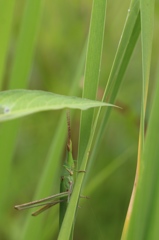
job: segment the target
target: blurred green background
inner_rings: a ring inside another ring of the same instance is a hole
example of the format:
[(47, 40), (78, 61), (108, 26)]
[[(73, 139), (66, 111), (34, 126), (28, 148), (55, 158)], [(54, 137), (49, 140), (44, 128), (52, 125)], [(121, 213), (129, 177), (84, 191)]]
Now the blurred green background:
[[(123, 156), (123, 154), (127, 154), (121, 166), (112, 171), (103, 184), (89, 195), (90, 200), (81, 200), (80, 207), (78, 212), (74, 239), (78, 240), (83, 239), (108, 239), (115, 240), (120, 238), (131, 194), (135, 173), (137, 154), (141, 93), (141, 54), (140, 41), (138, 41), (126, 73), (123, 84), (117, 98), (116, 104), (122, 107), (122, 110), (113, 110), (98, 153), (83, 189), (84, 194), (88, 195), (86, 190), (91, 180), (104, 168), (114, 161), (118, 162)], [(42, 6), (41, 17), (35, 47), (35, 51), (30, 72), (28, 76), (28, 89), (38, 89), (68, 95), (76, 73), (78, 63), (88, 35), (92, 1), (58, 1), (44, 0)], [(10, 172), (8, 189), (4, 189), (6, 196), (4, 208), (5, 210), (5, 217), (0, 219), (0, 240), (19, 240), (20, 232), (26, 216), (26, 212), (19, 212), (13, 209), (15, 204), (31, 201), (40, 178), (51, 141), (58, 124), (62, 111), (50, 111), (25, 117), (20, 120), (20, 125)], [(100, 81), (100, 87), (98, 91), (98, 98), (101, 99), (107, 81), (126, 17), (130, 2), (119, 0), (117, 1), (108, 1), (105, 35)], [(10, 80), (12, 66), (16, 53), (16, 47), (26, 2), (17, 0), (15, 6), (12, 28), (8, 51), (3, 84), (3, 88), (6, 89)], [(72, 121), (71, 126), (73, 145), (73, 153), (75, 160), (77, 156), (78, 133), (79, 127), (79, 111), (75, 111)], [(40, 239), (57, 239), (51, 235), (54, 225), (54, 220), (47, 220), (48, 213), (44, 213), (45, 217), (43, 235)], [(157, 55), (158, 43), (156, 34), (154, 38), (152, 65), (152, 79), (154, 78), (157, 65)], [(155, 32), (158, 33), (159, 23), (159, 4), (156, 4), (155, 27)], [(77, 85), (79, 97), (82, 93), (82, 77)], [(58, 191), (60, 180), (60, 174), (57, 172), (57, 184), (54, 188)], [(149, 103), (153, 92), (153, 79), (150, 86)], [(61, 155), (61, 164), (65, 156), (65, 146)], [(1, 162), (5, 161), (3, 155), (1, 155)], [(49, 209), (50, 217), (53, 210)], [(8, 131), (8, 140), (11, 134)], [(55, 219), (55, 226), (56, 228), (57, 219)]]

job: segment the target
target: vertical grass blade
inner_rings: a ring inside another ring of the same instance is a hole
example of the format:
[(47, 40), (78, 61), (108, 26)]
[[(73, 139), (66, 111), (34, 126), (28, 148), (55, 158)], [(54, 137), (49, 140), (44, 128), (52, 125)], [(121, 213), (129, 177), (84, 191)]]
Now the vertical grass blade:
[(137, 179), (140, 170), (140, 166), (141, 156), (143, 150), (144, 144), (145, 117), (146, 109), (147, 98), (149, 81), (150, 70), (151, 58), (152, 45), (153, 33), (154, 12), (154, 5), (155, 1), (151, 1), (147, 0), (146, 1), (140, 0), (141, 21), (141, 37), (142, 57), (142, 93), (141, 114), (140, 128), (139, 139), (138, 159), (138, 163), (136, 177)]
[(131, 155), (133, 155), (135, 147), (131, 147), (127, 150), (122, 153), (121, 155), (116, 158), (110, 163), (103, 168), (93, 179), (90, 179), (90, 182), (86, 185), (85, 190), (86, 194), (89, 196), (91, 196), (92, 192), (94, 192), (102, 186), (106, 181), (109, 176), (113, 175), (116, 170), (117, 170), (122, 167), (121, 166), (127, 162)]
[(0, 41), (0, 78), (0, 90), (2, 87), (3, 79), (3, 75), (5, 70), (5, 66), (7, 55), (8, 48), (10, 36), (11, 29), (13, 16), (14, 8), (15, 4), (15, 0), (9, 0), (7, 1), (1, 1), (0, 4)]
[[(11, 80), (9, 88), (25, 88), (27, 85), (27, 79), (30, 68), (32, 61), (35, 45), (35, 40), (37, 33), (38, 24), (40, 15), (41, 1), (37, 0), (33, 2), (31, 0), (27, 0), (27, 5), (25, 11), (24, 18), (22, 22), (21, 28), (15, 59), (13, 63), (13, 70), (11, 74)], [(3, 201), (5, 201), (6, 194), (8, 193), (7, 189), (9, 189), (8, 186), (10, 172), (11, 162), (15, 146), (16, 138), (19, 125), (19, 121), (15, 121), (13, 122), (3, 123), (1, 126), (1, 130), (0, 147), (2, 150), (1, 154), (2, 154), (4, 160), (1, 162), (0, 171), (0, 175), (3, 176), (3, 180), (0, 185), (0, 191), (4, 193), (1, 199), (0, 209), (3, 208)], [(6, 144), (7, 141), (7, 146)], [(4, 191), (5, 188), (5, 193)]]
[(41, 14), (42, 4), (43, 0), (37, 0), (33, 1), (27, 0), (23, 18), (19, 37), (17, 45), (16, 53), (11, 75), (10, 84), (9, 88), (11, 89), (18, 88), (26, 88), (27, 84), (27, 80), (29, 76), (29, 73), (31, 69), (32, 61), (34, 55), (36, 38), (37, 38), (37, 31), (38, 31)]
[[(116, 94), (112, 89), (112, 88), (117, 89), (119, 88), (118, 85), (120, 86), (121, 82), (120, 77), (118, 73), (120, 72), (123, 65), (125, 65), (125, 71), (128, 64), (133, 50), (139, 35), (140, 31), (140, 23), (139, 4), (139, 0), (132, 0), (130, 6), (128, 10), (127, 16), (122, 34), (119, 43), (114, 60), (112, 66), (109, 76), (106, 88), (105, 87), (104, 98), (103, 96), (104, 100), (108, 94), (111, 94), (111, 100), (115, 101), (114, 100), (116, 96)], [(136, 37), (134, 35), (135, 33)], [(129, 51), (129, 56), (128, 54)]]
[(152, 107), (151, 114), (149, 121), (147, 133), (144, 148), (141, 161), (145, 164), (141, 164), (141, 168), (139, 178), (137, 185), (136, 194), (134, 201), (134, 204), (131, 217), (130, 222), (127, 233), (122, 239), (127, 239), (131, 240), (136, 239), (143, 239), (147, 240), (152, 239), (158, 239), (158, 224), (159, 218), (158, 214), (159, 204), (159, 197), (158, 193), (159, 185), (159, 176), (158, 172), (159, 166), (159, 152), (158, 150), (159, 134), (156, 133), (156, 131), (159, 127), (159, 113), (158, 109), (159, 101), (159, 81), (156, 81), (156, 90)]
[(141, 35), (142, 55), (142, 64), (143, 84), (143, 103), (144, 113), (146, 110), (146, 106), (148, 89), (149, 77), (150, 73), (151, 59), (152, 46), (154, 21), (154, 10), (155, 0), (142, 0), (140, 1), (141, 17)]
[[(85, 74), (84, 83), (83, 94), (83, 98), (96, 99), (96, 95), (98, 87), (100, 69), (103, 44), (104, 34), (105, 21), (106, 13), (106, 1), (101, 0), (99, 1), (94, 0), (93, 3), (91, 19), (89, 35), (88, 44), (86, 63)], [(78, 161), (79, 167), (87, 145), (91, 130), (94, 110), (90, 110), (86, 112), (82, 112), (81, 117), (80, 135), (79, 144), (79, 152)]]
[[(109, 95), (109, 102), (113, 103), (115, 100), (121, 85), (123, 81), (123, 78), (125, 73), (137, 41), (140, 33), (140, 22), (139, 1), (137, 0), (133, 0), (131, 3), (128, 14), (118, 47), (113, 63), (106, 88), (103, 96), (103, 100), (104, 102)], [(89, 167), (90, 167), (98, 152), (96, 150), (100, 144), (101, 142), (102, 137), (108, 122), (109, 117), (112, 109), (111, 108), (108, 108), (104, 109), (104, 116), (99, 126), (97, 127), (98, 131), (96, 136), (94, 148), (93, 147), (89, 163)], [(89, 169), (88, 167), (87, 172), (88, 174)], [(100, 114), (100, 110), (99, 113), (97, 114)]]
[[(57, 185), (56, 178), (58, 172), (61, 165), (60, 162), (61, 155), (63, 150), (66, 137), (67, 130), (66, 121), (66, 112), (64, 111), (58, 124), (56, 132), (53, 135), (52, 141), (47, 155), (45, 167), (41, 175), (41, 177), (35, 193), (34, 199), (38, 199), (42, 196), (46, 196), (52, 192), (52, 187), (53, 185)], [(41, 237), (43, 229), (43, 223), (44, 219), (43, 216), (37, 217), (36, 221), (32, 218), (31, 217), (31, 212), (28, 212), (24, 226), (22, 234), (22, 239), (32, 239), (30, 238), (38, 239)], [(78, 83), (81, 78), (83, 72), (86, 52), (86, 47), (84, 47), (83, 52), (82, 52), (78, 66), (77, 72), (74, 78), (73, 77), (74, 80), (71, 86), (70, 93), (68, 94), (73, 95), (78, 95), (77, 91), (78, 91), (77, 87)], [(54, 221), (55, 220), (51, 219), (49, 220), (53, 222), (53, 227), (51, 232), (52, 236), (57, 232), (57, 228), (54, 225)], [(59, 183), (60, 185), (60, 180)]]
[[(102, 51), (104, 34), (105, 19), (106, 13), (106, 0), (94, 0), (92, 9), (90, 29), (89, 35), (87, 55), (85, 74), (85, 80), (84, 84), (83, 97), (87, 97), (93, 99), (95, 99), (98, 86), (99, 75), (100, 71), (101, 55)], [(82, 113), (80, 131), (79, 154), (78, 158), (80, 167), (81, 170), (85, 170), (87, 163), (89, 155), (88, 153), (90, 149), (93, 138), (94, 131), (91, 132), (92, 123), (93, 119), (93, 111), (87, 111), (86, 113)], [(58, 240), (64, 240), (62, 239), (69, 240), (72, 226), (75, 216), (80, 191), (82, 184), (84, 173), (79, 173), (77, 179), (71, 199), (59, 234)], [(90, 132), (92, 137), (90, 139)]]
[[(144, 144), (145, 115), (147, 98), (148, 86), (150, 70), (151, 56), (152, 46), (153, 30), (154, 8), (154, 1), (144, 1), (140, 0), (141, 20), (141, 32), (142, 54), (142, 69), (143, 75), (142, 86), (142, 97), (141, 114), (140, 131), (139, 136), (138, 159), (137, 168), (134, 186), (133, 193), (132, 195), (128, 213), (125, 223), (122, 239), (152, 239), (148, 237), (148, 227), (147, 223), (149, 223), (151, 215), (149, 211), (150, 211), (150, 202), (153, 204), (152, 198), (150, 201), (151, 191), (149, 183), (148, 184), (146, 174), (144, 177), (144, 172), (148, 171), (147, 166), (145, 167), (149, 162), (149, 160), (143, 153), (147, 152), (146, 147)], [(153, 181), (153, 177), (150, 173), (152, 179), (148, 181)], [(155, 156), (152, 160), (152, 162), (155, 161)], [(145, 187), (147, 181), (147, 190)], [(150, 168), (152, 169), (153, 164)], [(149, 158), (151, 156), (148, 154)], [(146, 194), (143, 192), (146, 191)]]

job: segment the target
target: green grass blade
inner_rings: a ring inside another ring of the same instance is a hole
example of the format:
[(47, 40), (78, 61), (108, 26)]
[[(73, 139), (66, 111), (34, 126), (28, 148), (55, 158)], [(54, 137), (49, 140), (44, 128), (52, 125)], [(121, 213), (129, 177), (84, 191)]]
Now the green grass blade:
[[(122, 83), (123, 78), (134, 49), (138, 38), (140, 33), (140, 19), (139, 8), (139, 4), (138, 0), (134, 0), (131, 4), (130, 9), (129, 7), (130, 12), (128, 12), (128, 16), (125, 25), (119, 44), (114, 61), (112, 67), (108, 81), (103, 98), (104, 99), (106, 99), (107, 94), (110, 94), (110, 101), (113, 102), (115, 101), (117, 94)], [(106, 109), (105, 115), (99, 131), (99, 136), (102, 136), (103, 128), (104, 130), (104, 125), (106, 125), (111, 111), (111, 109)]]
[[(103, 45), (104, 31), (105, 21), (106, 11), (105, 13), (106, 7), (106, 1), (102, 1), (94, 0), (93, 5), (91, 19), (90, 31), (89, 35), (88, 46), (86, 66), (85, 73), (85, 79), (84, 86), (83, 97), (88, 97), (92, 99), (95, 99), (98, 86), (99, 73), (100, 71), (101, 53)], [(87, 164), (88, 158), (88, 152), (90, 149), (93, 137), (89, 141), (90, 137), (91, 127), (93, 119), (93, 111), (87, 111), (87, 113), (82, 113), (80, 131), (79, 155), (78, 159), (81, 161), (82, 159), (82, 164), (80, 165), (80, 169), (85, 170)], [(83, 173), (78, 174), (77, 180), (75, 186), (64, 220), (60, 231), (58, 239), (60, 240), (65, 239), (69, 239), (75, 215), (80, 191), (84, 175)], [(94, 135), (91, 133), (92, 137)]]
[(146, 110), (146, 106), (148, 89), (149, 79), (151, 62), (152, 42), (153, 38), (154, 16), (154, 9), (155, 1), (153, 0), (152, 1), (146, 0), (142, 0), (140, 1), (141, 11), (141, 35), (142, 55), (142, 63), (143, 83), (143, 103), (144, 113)]
[(4, 219), (6, 214), (7, 209), (4, 208), (5, 204), (5, 202), (8, 196), (10, 179), (11, 171), (11, 162), (15, 146), (15, 141), (17, 134), (18, 121), (16, 121), (12, 124), (9, 122), (4, 123), (6, 124), (1, 124), (0, 128), (1, 136), (0, 141), (0, 145), (2, 160), (0, 163), (0, 173), (2, 181), (0, 181), (0, 191), (4, 193), (2, 194), (1, 198), (0, 205), (1, 216), (5, 215), (4, 216)]
[[(125, 73), (137, 41), (140, 33), (140, 21), (139, 4), (138, 0), (134, 0), (131, 4), (126, 21), (125, 25), (119, 44), (115, 57), (109, 77), (108, 81), (103, 98), (104, 99), (106, 99), (106, 96), (110, 94), (110, 102), (115, 102), (115, 100), (121, 85), (123, 81), (123, 78)], [(98, 130), (97, 135), (95, 141), (94, 147), (93, 147), (87, 171), (88, 172), (91, 165), (95, 158), (98, 153), (96, 150), (101, 143), (101, 140), (106, 128), (110, 114), (112, 109), (107, 107), (104, 111), (104, 117), (102, 117), (102, 120), (100, 124), (97, 128)]]
[[(121, 239), (143, 239), (147, 240), (152, 239), (158, 239), (158, 227), (159, 215), (158, 217), (159, 201), (158, 191), (159, 185), (159, 176), (158, 172), (159, 166), (159, 160), (158, 162), (159, 156), (158, 146), (159, 138), (159, 134), (156, 134), (156, 131), (159, 127), (159, 113), (158, 109), (159, 101), (159, 82), (156, 80), (156, 90), (155, 94), (148, 126), (144, 149), (141, 161), (145, 163), (141, 165), (141, 168), (139, 178), (137, 185), (136, 194), (134, 201), (134, 204), (130, 221), (129, 227), (126, 235)], [(155, 139), (155, 141), (152, 140)]]
[(143, 150), (144, 144), (144, 140), (145, 120), (146, 108), (148, 89), (149, 81), (150, 69), (151, 59), (152, 43), (153, 33), (154, 3), (155, 1), (144, 1), (140, 0), (141, 18), (141, 36), (142, 56), (142, 95), (141, 114), (140, 131), (139, 135), (139, 139), (138, 160), (138, 165), (137, 169), (136, 178), (138, 178), (138, 176), (140, 169), (140, 165), (141, 155)]
[[(93, 2), (91, 19), (89, 35), (88, 44), (86, 63), (84, 84), (83, 95), (84, 98), (96, 99), (96, 95), (98, 87), (99, 78), (101, 61), (102, 51), (103, 46), (104, 32), (106, 13), (106, 2), (108, 1), (98, 1), (94, 0)], [(80, 133), (79, 144), (79, 149), (78, 164), (80, 165), (81, 161), (87, 145), (92, 125), (93, 117), (93, 110), (91, 110), (86, 112), (82, 112), (81, 119)]]
[[(73, 222), (75, 217), (78, 200), (80, 193), (81, 188), (85, 173), (82, 173), (78, 174), (74, 189), (71, 197), (70, 202), (68, 206), (66, 214), (64, 218), (60, 232), (58, 238), (58, 240), (64, 239), (69, 240), (72, 227)], [(93, 139), (94, 133), (95, 128), (93, 128), (90, 137), (86, 150), (84, 154), (83, 160), (81, 165), (81, 169), (84, 170), (86, 169), (87, 162), (89, 157), (89, 152)]]
[(77, 109), (85, 110), (93, 107), (106, 106), (114, 106), (110, 104), (92, 100), (81, 98), (69, 96), (65, 96), (48, 92), (41, 91), (35, 90), (24, 90), (20, 89), (22, 90), (12, 90), (4, 91), (0, 92), (0, 121), (3, 121), (16, 118), (37, 112), (47, 110), (54, 110), (66, 108)]
[[(33, 3), (31, 0), (27, 0), (27, 7), (26, 5), (24, 20), (22, 21), (20, 34), (18, 43), (17, 44), (17, 49), (15, 59), (13, 62), (13, 70), (11, 74), (11, 78), (9, 88), (18, 88), (27, 86), (27, 79), (30, 68), (32, 62), (33, 54), (35, 46), (35, 40), (38, 26), (37, 17), (39, 20), (39, 16), (35, 13), (40, 12), (41, 2), (37, 0)], [(0, 175), (3, 176), (3, 180), (0, 185), (0, 190), (1, 192), (5, 191), (1, 199), (0, 209), (4, 212), (5, 210), (3, 206), (3, 202), (5, 201), (6, 195), (8, 193), (9, 189), (8, 185), (10, 181), (10, 175), (11, 159), (12, 159), (16, 141), (17, 134), (19, 126), (19, 121), (13, 121), (15, 122), (4, 123), (1, 126), (1, 130), (0, 147), (2, 150), (2, 155), (5, 160), (1, 162), (0, 171)], [(34, 31), (27, 32), (31, 30), (34, 25)], [(24, 34), (26, 30), (27, 34)], [(27, 47), (27, 52), (26, 50)], [(28, 51), (29, 48), (29, 53)], [(7, 141), (7, 146), (6, 144)]]
[[(113, 69), (111, 73), (112, 78), (113, 80), (113, 73), (117, 75), (117, 80), (119, 80), (115, 82), (114, 89), (114, 93), (115, 94), (111, 95), (113, 100), (113, 97), (115, 100), (115, 97), (118, 91), (120, 85), (119, 83), (123, 76), (127, 66), (133, 50), (139, 35), (140, 31), (140, 27), (139, 10), (139, 5), (137, 1), (133, 1), (132, 4), (132, 9), (133, 9), (132, 13), (130, 8), (131, 15), (130, 13), (131, 18), (128, 18), (128, 21), (125, 27), (124, 33), (123, 33), (122, 37), (117, 54), (115, 61), (116, 61), (113, 66)], [(77, 180), (77, 186), (79, 183), (79, 187), (83, 179), (79, 175), (80, 180)], [(88, 151), (85, 156), (85, 159), (88, 159), (87, 154), (88, 156)], [(118, 75), (116, 72), (117, 70), (119, 73)], [(72, 198), (75, 194), (74, 192)], [(125, 51), (122, 50), (125, 48)], [(85, 166), (81, 166), (81, 168), (83, 167)], [(78, 191), (77, 194), (79, 193)], [(70, 200), (73, 201), (72, 199)], [(133, 18), (133, 22), (132, 20)], [(136, 27), (137, 25), (137, 29)], [(114, 67), (115, 65), (115, 69)]]
[(6, 61), (9, 42), (11, 30), (13, 15), (15, 3), (15, 0), (11, 0), (9, 1), (1, 1), (0, 6), (0, 43), (0, 80), (0, 90), (2, 87), (3, 80), (3, 76), (5, 69), (5, 65)]
[[(104, 96), (103, 98), (105, 99), (107, 95), (111, 94), (110, 98), (114, 101), (120, 85), (121, 85), (121, 76), (123, 79), (123, 76), (125, 72), (131, 56), (137, 41), (140, 31), (140, 26), (139, 5), (139, 0), (132, 0), (130, 6), (128, 10), (127, 17), (126, 19), (124, 28), (122, 33), (114, 60), (112, 66), (110, 74), (108, 80), (107, 85), (105, 89)], [(123, 68), (123, 64), (125, 66), (122, 75), (118, 74), (121, 72), (121, 68)], [(114, 90), (111, 89), (114, 88)], [(116, 88), (116, 92), (113, 91), (115, 91)]]
[[(53, 135), (52, 142), (47, 155), (45, 167), (41, 175), (35, 194), (34, 199), (42, 198), (40, 197), (42, 196), (46, 196), (52, 192), (52, 187), (53, 185), (57, 185), (56, 177), (59, 172), (59, 168), (61, 167), (60, 161), (65, 142), (67, 129), (66, 122), (66, 114), (64, 111), (59, 121), (56, 132)], [(22, 233), (22, 239), (26, 240), (31, 238), (38, 239), (41, 237), (43, 230), (43, 216), (38, 217), (35, 222), (33, 218), (31, 218), (30, 213), (31, 215), (31, 211), (29, 211), (26, 218)], [(71, 85), (71, 87), (69, 95), (73, 95), (73, 94), (77, 95), (79, 90), (77, 87), (78, 83), (81, 78), (83, 72), (86, 52), (85, 46), (82, 52), (78, 66), (77, 72), (74, 78), (73, 77), (73, 82)], [(54, 224), (54, 220), (53, 222), (53, 226), (54, 226), (51, 231), (51, 236), (52, 236), (56, 233), (57, 229), (57, 228)], [(58, 215), (53, 216), (56, 218), (57, 216)], [(71, 116), (74, 113), (72, 112)], [(50, 178), (51, 180), (51, 185), (50, 182)], [(52, 221), (52, 218), (49, 220)], [(59, 184), (60, 186), (60, 182), (59, 180)]]
[(91, 182), (87, 184), (84, 191), (85, 192), (87, 196), (89, 196), (103, 185), (109, 176), (110, 176), (124, 164), (129, 160), (131, 155), (132, 156), (134, 152), (135, 147), (131, 147), (125, 151), (106, 166), (98, 173), (97, 174), (94, 178), (89, 181)]
[[(147, 96), (149, 79), (151, 58), (152, 44), (153, 33), (154, 5), (154, 1), (140, 1), (141, 19), (141, 32), (142, 54), (142, 67), (143, 73), (142, 94), (141, 117), (139, 138), (138, 157), (138, 161), (135, 182), (133, 192), (129, 208), (127, 217), (125, 223), (122, 239), (149, 239), (147, 234), (148, 228), (148, 224), (147, 226), (148, 221), (147, 217), (150, 217), (149, 208), (146, 208), (140, 204), (145, 201), (144, 206), (148, 207), (149, 198), (152, 194), (149, 188), (146, 190), (146, 194), (150, 194), (150, 196), (147, 195), (145, 199), (143, 192), (145, 188), (147, 178), (145, 180), (143, 171), (147, 171), (147, 167), (145, 170), (145, 163), (148, 163), (149, 161), (145, 155), (142, 157), (143, 154), (146, 150), (144, 144), (145, 115), (146, 109)], [(152, 178), (150, 181), (154, 181), (152, 175), (150, 174)], [(138, 210), (138, 216), (136, 215)], [(144, 180), (146, 182), (141, 182)]]
[(37, 33), (39, 28), (39, 24), (41, 17), (42, 4), (43, 0), (34, 0), (36, 1), (27, 0), (23, 18), (21, 26), (21, 29), (17, 45), (16, 53), (14, 62), (12, 70), (9, 89), (26, 88), (29, 75), (35, 50), (35, 45), (37, 37)]

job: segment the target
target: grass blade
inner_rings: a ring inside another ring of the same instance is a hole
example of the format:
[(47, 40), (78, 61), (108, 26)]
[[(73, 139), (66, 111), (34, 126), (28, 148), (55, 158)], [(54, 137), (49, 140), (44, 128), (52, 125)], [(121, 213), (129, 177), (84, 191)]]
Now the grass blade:
[[(139, 2), (138, 0), (134, 0), (131, 4), (123, 31), (116, 54), (114, 60), (106, 88), (104, 94), (103, 99), (104, 101), (108, 95), (111, 102), (115, 102), (115, 100), (121, 85), (123, 81), (123, 78), (125, 73), (134, 49), (136, 45), (140, 32), (140, 19), (139, 6)], [(88, 173), (91, 165), (95, 158), (98, 153), (96, 150), (99, 146), (101, 144), (101, 140), (106, 128), (110, 114), (112, 109), (110, 108), (105, 108), (104, 113), (102, 111), (101, 114), (105, 114), (104, 115), (100, 124), (97, 128), (98, 130), (94, 146), (92, 150), (92, 151), (87, 172)], [(100, 114), (99, 110), (98, 114)]]
[[(127, 234), (121, 239), (157, 239), (158, 235), (158, 224), (159, 218), (158, 214), (159, 202), (158, 194), (159, 180), (158, 170), (159, 166), (159, 153), (158, 149), (159, 135), (155, 133), (159, 126), (159, 120), (158, 122), (159, 116), (158, 108), (159, 100), (159, 85), (157, 80), (156, 82), (157, 84), (152, 107), (151, 114), (149, 121), (145, 143), (141, 161), (145, 163), (141, 165), (140, 173), (137, 185), (136, 193), (131, 217), (129, 227), (128, 225)], [(153, 138), (156, 141), (152, 141)]]
[[(125, 223), (122, 239), (147, 239), (148, 234), (146, 232), (148, 231), (147, 226), (148, 219), (147, 219), (146, 215), (149, 216), (149, 209), (142, 206), (140, 202), (144, 202), (144, 205), (148, 204), (149, 200), (148, 194), (145, 199), (143, 192), (146, 184), (146, 180), (143, 175), (145, 174), (142, 172), (148, 169), (143, 170), (144, 168), (145, 162), (148, 162), (147, 157), (143, 156), (143, 151), (145, 152), (144, 140), (145, 118), (146, 107), (148, 87), (149, 77), (150, 71), (151, 55), (152, 47), (153, 29), (154, 7), (154, 1), (144, 1), (140, 0), (141, 12), (141, 31), (142, 53), (142, 67), (143, 71), (142, 92), (141, 118), (140, 127), (139, 139), (138, 154), (138, 159), (136, 175), (135, 180), (134, 187), (128, 212)], [(151, 195), (149, 187), (146, 190), (147, 193)], [(153, 181), (153, 177), (152, 179), (149, 181)]]
[(14, 90), (2, 91), (0, 94), (0, 121), (3, 121), (16, 118), (30, 114), (46, 110), (54, 110), (66, 108), (77, 109), (85, 110), (89, 108), (103, 106), (114, 106), (110, 104), (92, 100), (70, 96), (65, 96), (48, 92), (41, 91), (35, 90), (23, 90), (17, 89), (19, 90)]
[[(106, 14), (106, 5), (107, 1), (98, 1), (94, 0), (93, 2), (91, 19), (88, 45), (86, 62), (85, 75), (83, 94), (83, 97), (86, 98), (92, 99), (96, 99), (96, 95), (98, 87), (100, 69), (102, 52), (104, 35), (104, 31)], [(78, 161), (79, 167), (87, 145), (92, 125), (93, 117), (93, 110), (91, 110), (86, 112), (82, 112), (81, 117), (80, 135), (79, 142), (79, 151)]]
[(26, 88), (28, 80), (29, 73), (31, 69), (32, 62), (35, 50), (35, 45), (37, 37), (37, 33), (39, 28), (39, 22), (40, 24), (42, 5), (43, 1), (41, 0), (34, 0), (36, 1), (27, 0), (26, 3), (23, 19), (22, 21), (20, 33), (17, 45), (16, 53), (14, 62), (12, 70), (9, 89)]
[(5, 70), (5, 66), (7, 55), (8, 48), (10, 36), (12, 23), (14, 8), (15, 4), (15, 0), (10, 0), (12, 1), (1, 1), (0, 8), (0, 45), (0, 82), (0, 90), (2, 87), (3, 79), (3, 75)]
[[(88, 97), (92, 99), (95, 99), (98, 86), (98, 82), (100, 69), (101, 55), (103, 44), (104, 31), (106, 10), (106, 0), (97, 1), (99, 0), (94, 0), (93, 3), (90, 29), (88, 45), (87, 57), (85, 73), (85, 79), (84, 86), (83, 97)], [(87, 111), (86, 113), (82, 113), (80, 131), (79, 154), (78, 158), (80, 167), (80, 169), (85, 170), (87, 164), (88, 158), (88, 152), (90, 149), (93, 137), (90, 141), (91, 124), (93, 120), (93, 111)], [(81, 187), (84, 175), (82, 172), (80, 175), (79, 173), (76, 181), (73, 193), (61, 228), (58, 239), (60, 240), (64, 239), (69, 240), (73, 222), (75, 217), (76, 210)], [(91, 133), (92, 137), (94, 135)]]
[[(13, 70), (11, 74), (11, 78), (9, 88), (19, 88), (27, 86), (27, 79), (31, 64), (35, 47), (35, 41), (37, 33), (39, 19), (39, 15), (35, 13), (40, 13), (41, 5), (41, 1), (37, 0), (33, 3), (31, 0), (27, 0), (27, 5), (25, 11), (24, 18), (21, 25), (21, 28), (15, 59), (13, 62)], [(0, 173), (3, 178), (0, 185), (0, 191), (2, 192), (6, 190), (1, 199), (0, 210), (1, 208), (1, 213), (6, 211), (3, 207), (3, 203), (8, 193), (9, 189), (8, 185), (10, 181), (10, 172), (11, 162), (15, 148), (16, 139), (19, 126), (18, 120), (13, 122), (5, 123), (1, 126), (1, 131), (0, 146), (2, 150), (1, 153), (5, 161), (1, 163), (0, 169)], [(29, 49), (29, 54), (27, 50), (27, 49)], [(10, 2), (6, 1), (10, 4)], [(7, 146), (6, 144), (7, 141)]]
[[(52, 180), (52, 184), (57, 184), (56, 180), (57, 172), (59, 172), (61, 156), (61, 154), (63, 150), (66, 137), (66, 113), (64, 112), (61, 116), (60, 120), (55, 133), (53, 135), (52, 141), (47, 155), (45, 167), (41, 175), (41, 177), (35, 193), (34, 199), (38, 199), (43, 195), (51, 194), (49, 193), (52, 192), (52, 186), (50, 183), (50, 179)], [(22, 239), (39, 238), (40, 238), (42, 234), (43, 224), (43, 217), (38, 218), (37, 217), (36, 222), (30, 216), (30, 212), (28, 212), (26, 220), (23, 229), (22, 235)], [(77, 84), (81, 78), (83, 71), (85, 59), (86, 51), (85, 46), (82, 52), (78, 66), (77, 72), (72, 83), (69, 95), (77, 95), (78, 93)], [(55, 228), (52, 228), (51, 235), (54, 235), (57, 230), (56, 226)]]

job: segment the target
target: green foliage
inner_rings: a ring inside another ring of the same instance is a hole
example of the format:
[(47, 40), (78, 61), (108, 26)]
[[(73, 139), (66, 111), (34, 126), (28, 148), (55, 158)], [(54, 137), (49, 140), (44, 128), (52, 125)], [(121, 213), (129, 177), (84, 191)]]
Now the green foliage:
[(6, 1), (8, 2), (1, 1), (0, 6), (0, 27), (1, 31), (0, 46), (0, 53), (1, 51), (0, 60), (0, 87), (2, 87), (3, 80), (3, 76), (5, 69), (6, 60), (7, 56), (7, 52), (9, 43), (11, 29), (11, 25), (13, 16), (13, 12), (15, 4), (15, 0), (11, 1)]
[(0, 121), (4, 121), (6, 120), (18, 118), (29, 114), (38, 112), (46, 110), (54, 110), (66, 108), (77, 109), (85, 110), (93, 107), (106, 106), (114, 106), (114, 105), (96, 101), (69, 96), (65, 96), (48, 92), (33, 90), (34, 91), (28, 90), (9, 90), (7, 91), (2, 91), (0, 94)]
[[(3, 94), (9, 93), (15, 95), (0, 103), (0, 116), (18, 117), (22, 115), (30, 114), (34, 102), (34, 114), (10, 121), (3, 121), (0, 126), (0, 148), (1, 152), (0, 173), (0, 190), (1, 194), (0, 209), (1, 214), (0, 233), (1, 239), (14, 240), (43, 239), (69, 239), (73, 222), (76, 217), (74, 239), (120, 239), (122, 234), (122, 239), (158, 239), (158, 210), (159, 206), (158, 195), (158, 119), (159, 92), (158, 80), (154, 78), (158, 71), (158, 44), (156, 32), (158, 27), (158, 11), (159, 7), (158, 2), (146, 0), (132, 0), (129, 7), (129, 1), (108, 1), (104, 0), (84, 1), (36, 1), (26, 0), (24, 1), (3, 1), (0, 10), (0, 27), (1, 43), (0, 70), (1, 102)], [(64, 159), (67, 133), (65, 110), (40, 112), (56, 107), (53, 98), (53, 94), (48, 92), (58, 93), (57, 97), (65, 99), (63, 103), (57, 102), (59, 108), (71, 107), (67, 102), (77, 109), (77, 105), (70, 96), (76, 96), (77, 103), (84, 104), (78, 96), (92, 100), (91, 103), (97, 103), (96, 98), (123, 108), (105, 108), (92, 109), (82, 112), (80, 120), (79, 111), (71, 110), (71, 132), (74, 159), (78, 159), (78, 170), (86, 170), (86, 173), (79, 173), (63, 224), (59, 235), (58, 228), (58, 207), (55, 207), (35, 218), (31, 217), (31, 211), (17, 212), (12, 206), (25, 202), (45, 197), (59, 192), (61, 167)], [(135, 183), (133, 204), (129, 206), (134, 179)], [(41, 98), (32, 102), (29, 93), (33, 94), (35, 98), (39, 91)], [(79, 194), (89, 196), (90, 200), (78, 200)], [(138, 40), (141, 29), (141, 48)], [(46, 97), (53, 99), (45, 104)], [(28, 89), (21, 92), (14, 89)], [(156, 21), (153, 27), (154, 15)], [(135, 176), (137, 158), (137, 172)], [(78, 209), (78, 204), (83, 207)], [(20, 92), (21, 98), (17, 97)], [(85, 46), (87, 41), (87, 51)]]

